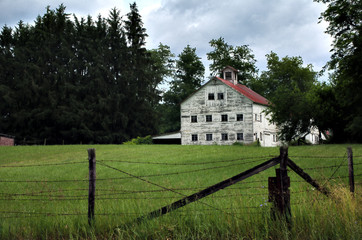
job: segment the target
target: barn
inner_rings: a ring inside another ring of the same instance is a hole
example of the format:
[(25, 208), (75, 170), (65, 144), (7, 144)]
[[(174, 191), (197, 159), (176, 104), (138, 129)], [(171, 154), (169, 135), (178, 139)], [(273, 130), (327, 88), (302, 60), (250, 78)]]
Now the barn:
[[(153, 142), (159, 144), (205, 145), (230, 145), (235, 143), (248, 144), (258, 141), (261, 146), (270, 147), (279, 146), (283, 143), (278, 140), (278, 131), (277, 126), (270, 121), (266, 112), (270, 102), (264, 97), (238, 82), (238, 70), (230, 66), (226, 66), (222, 71), (222, 77), (213, 77), (205, 84), (181, 103), (181, 127), (180, 132), (166, 134), (153, 137)], [(313, 144), (319, 143), (319, 129), (313, 128), (310, 133), (304, 138)]]
[(277, 138), (277, 127), (269, 121), (268, 117), (265, 112), (268, 107), (269, 101), (262, 96), (238, 82), (238, 71), (232, 67), (228, 66), (222, 70), (222, 77), (214, 77), (205, 84), (197, 91), (190, 96), (181, 103), (181, 145), (197, 144), (202, 145), (210, 145), (214, 144), (223, 145), (230, 145), (236, 142), (244, 144), (249, 144), (255, 141), (259, 140), (261, 146), (277, 146), (281, 144)]

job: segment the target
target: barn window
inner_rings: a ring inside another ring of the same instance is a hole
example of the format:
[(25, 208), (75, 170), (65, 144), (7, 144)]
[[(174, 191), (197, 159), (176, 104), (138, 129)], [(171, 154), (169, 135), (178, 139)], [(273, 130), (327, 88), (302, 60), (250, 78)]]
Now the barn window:
[(191, 121), (192, 123), (196, 123), (197, 121), (197, 116), (191, 116)]
[(237, 114), (237, 121), (243, 121), (243, 114)]
[(261, 131), (260, 134), (260, 141), (263, 141), (263, 136)]
[(223, 100), (224, 98), (224, 93), (218, 93), (218, 100)]
[(225, 141), (228, 140), (228, 134), (226, 133), (222, 133), (221, 135), (221, 139)]
[(221, 115), (221, 121), (223, 122), (227, 122), (228, 120), (228, 115), (224, 114), (226, 115)]
[(262, 114), (260, 114), (260, 118), (259, 121), (262, 122)]
[(215, 98), (214, 93), (209, 93), (208, 96), (208, 100), (214, 100)]
[(206, 115), (206, 122), (212, 122), (212, 115)]
[(258, 115), (256, 113), (255, 115), (255, 121), (259, 120), (258, 119)]
[(192, 134), (192, 141), (198, 141), (198, 135), (196, 134)]
[(206, 134), (206, 141), (212, 141), (213, 139), (213, 138), (212, 134)]
[(227, 80), (231, 80), (232, 78), (232, 72), (225, 72), (225, 79)]
[(244, 140), (243, 135), (243, 133), (237, 133), (237, 140)]

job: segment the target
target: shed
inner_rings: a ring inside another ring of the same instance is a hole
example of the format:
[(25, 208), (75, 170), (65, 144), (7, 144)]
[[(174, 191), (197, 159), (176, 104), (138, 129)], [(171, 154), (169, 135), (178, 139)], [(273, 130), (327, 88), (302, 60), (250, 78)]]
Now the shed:
[(152, 137), (152, 140), (154, 144), (181, 144), (181, 133), (179, 132), (170, 132), (172, 133), (168, 133), (160, 135), (159, 135)]
[(0, 146), (14, 146), (14, 141), (15, 137), (10, 135), (2, 134), (0, 132)]

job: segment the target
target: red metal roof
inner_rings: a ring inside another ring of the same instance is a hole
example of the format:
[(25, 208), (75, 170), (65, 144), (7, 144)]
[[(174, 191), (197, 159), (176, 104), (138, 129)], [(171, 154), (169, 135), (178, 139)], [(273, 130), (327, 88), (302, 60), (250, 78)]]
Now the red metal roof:
[(237, 84), (235, 85), (229, 81), (223, 79), (219, 77), (216, 77), (216, 78), (234, 89), (248, 98), (252, 101), (259, 104), (265, 105), (269, 105), (269, 101), (265, 98), (252, 90), (244, 85), (240, 84)]

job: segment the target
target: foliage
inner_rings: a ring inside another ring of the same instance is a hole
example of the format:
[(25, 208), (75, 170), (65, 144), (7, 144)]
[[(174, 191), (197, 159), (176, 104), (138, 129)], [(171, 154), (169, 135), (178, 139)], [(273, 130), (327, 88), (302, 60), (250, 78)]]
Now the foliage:
[(250, 86), (255, 79), (257, 75), (257, 69), (255, 65), (256, 61), (251, 49), (247, 45), (235, 46), (235, 47), (225, 42), (224, 38), (220, 37), (219, 39), (213, 39), (209, 42), (210, 46), (215, 49), (207, 54), (207, 59), (213, 61), (210, 65), (210, 69), (213, 75), (220, 75), (222, 70), (227, 66), (230, 66), (238, 70), (238, 78), (241, 83)]
[(199, 88), (201, 87), (203, 80), (205, 69), (201, 61), (201, 58), (197, 56), (196, 52), (196, 48), (192, 48), (188, 44), (183, 50), (181, 54), (178, 55), (178, 59), (176, 61), (176, 65), (174, 77), (170, 83), (170, 89), (164, 93), (163, 97), (164, 103), (160, 108), (163, 112), (164, 118), (163, 130), (160, 132), (169, 132), (176, 131), (180, 129), (180, 103), (184, 100)]
[(288, 143), (288, 146), (295, 146), (308, 145), (312, 145), (311, 142), (302, 138), (298, 138), (296, 139), (295, 139)]
[[(338, 105), (333, 110), (339, 115), (339, 126), (333, 128), (333, 134), (336, 134), (336, 140), (343, 141), (356, 141), (360, 142), (362, 139), (362, 97), (361, 93), (362, 91), (362, 37), (362, 3), (358, 0), (314, 0), (320, 2), (327, 4), (327, 9), (321, 15), (320, 19), (328, 22), (328, 26), (326, 32), (333, 37), (333, 45), (331, 50), (332, 54), (331, 59), (327, 66), (331, 69), (335, 71), (331, 81), (334, 88), (333, 92), (334, 96), (333, 99), (337, 99)], [(330, 124), (333, 125), (333, 119)]]
[(151, 135), (149, 135), (145, 137), (140, 137), (134, 138), (129, 141), (123, 143), (123, 144), (128, 145), (138, 145), (149, 144), (153, 144)]
[(241, 142), (235, 142), (231, 145), (236, 146), (243, 146), (245, 145)]
[(271, 121), (279, 127), (280, 131), (280, 139), (288, 142), (301, 134), (305, 134), (309, 133), (311, 128), (314, 124), (313, 120), (314, 118), (314, 85), (316, 81), (316, 74), (313, 70), (311, 65), (304, 67), (302, 57), (289, 57), (287, 56), (281, 59), (276, 55), (278, 54), (272, 52), (267, 55), (267, 64), (268, 70), (262, 72), (260, 79), (258, 80), (258, 84), (265, 90), (260, 93), (267, 97), (271, 102), (267, 113), (270, 114)]
[(48, 144), (65, 143), (119, 143), (136, 136), (154, 134), (157, 128), (157, 117), (154, 105), (160, 100), (160, 93), (157, 88), (161, 74), (152, 70), (155, 60), (145, 48), (145, 39), (147, 35), (136, 5), (132, 3), (131, 10), (123, 21), (118, 9), (112, 9), (106, 19), (100, 16), (94, 21), (91, 17), (78, 19), (75, 15), (73, 22), (65, 11), (65, 6), (61, 5), (54, 11), (48, 7), (45, 14), (37, 18), (34, 25), (26, 25), (21, 21), (14, 30), (5, 26), (0, 33), (0, 132), (14, 135), (25, 143), (30, 139), (39, 143), (46, 139)]

